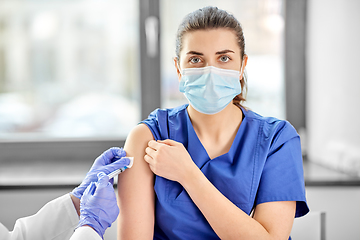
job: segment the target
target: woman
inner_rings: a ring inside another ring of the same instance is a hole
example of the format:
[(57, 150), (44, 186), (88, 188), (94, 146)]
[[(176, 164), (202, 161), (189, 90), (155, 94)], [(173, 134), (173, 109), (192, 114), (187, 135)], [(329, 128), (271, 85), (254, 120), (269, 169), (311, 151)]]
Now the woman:
[(305, 215), (308, 211), (305, 196), (300, 139), (294, 128), (288, 122), (270, 118), (265, 118), (243, 107), (245, 83), (244, 72), (248, 58), (245, 52), (244, 38), (241, 26), (233, 16), (214, 7), (206, 7), (189, 14), (178, 29), (175, 64), (181, 88), (190, 103), (173, 109), (156, 110), (130, 133), (124, 147), (129, 156), (134, 156), (135, 160), (133, 168), (119, 176), (119, 206), (122, 210), (119, 219), (119, 239), (279, 239), (289, 239), (294, 217)]

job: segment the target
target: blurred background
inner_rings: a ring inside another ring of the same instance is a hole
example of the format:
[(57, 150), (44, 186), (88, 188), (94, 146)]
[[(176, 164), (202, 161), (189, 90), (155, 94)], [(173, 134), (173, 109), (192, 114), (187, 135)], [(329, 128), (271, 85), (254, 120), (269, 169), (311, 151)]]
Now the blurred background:
[[(1, 35), (0, 48), (0, 138), (18, 140), (27, 139), (84, 138), (112, 137), (125, 138), (131, 128), (146, 116), (141, 115), (140, 59), (141, 57), (139, 23), (139, 1), (101, 1), (97, 0), (85, 1), (1, 1), (0, 16)], [(159, 14), (156, 19), (156, 26), (149, 26), (149, 31), (155, 30), (161, 49), (155, 49), (155, 55), (159, 55), (161, 104), (155, 107), (173, 107), (186, 102), (183, 94), (178, 91), (178, 82), (173, 62), (176, 30), (183, 17), (189, 12), (207, 5), (215, 5), (221, 8), (232, 10), (244, 27), (246, 39), (246, 52), (250, 59), (247, 71), (249, 78), (248, 106), (262, 114), (285, 118), (284, 65), (284, 42), (283, 38), (284, 22), (283, 2), (279, 0), (243, 1), (192, 1), (160, 1)]]
[[(360, 138), (359, 114), (360, 104), (360, 57), (359, 0), (139, 0), (135, 1), (113, 0), (0, 0), (0, 203), (0, 220), (11, 230), (16, 218), (32, 214), (50, 199), (70, 190), (81, 181), (95, 158), (110, 146), (122, 146), (130, 130), (156, 108), (174, 107), (187, 102), (178, 89), (178, 82), (174, 65), (176, 30), (182, 19), (187, 13), (208, 5), (216, 6), (234, 14), (243, 26), (247, 54), (249, 58), (246, 70), (248, 81), (247, 107), (264, 116), (272, 116), (290, 121), (301, 134), (308, 199), (311, 210), (327, 212), (326, 228), (327, 239), (360, 239)], [(28, 203), (27, 207), (18, 207), (25, 199)]]

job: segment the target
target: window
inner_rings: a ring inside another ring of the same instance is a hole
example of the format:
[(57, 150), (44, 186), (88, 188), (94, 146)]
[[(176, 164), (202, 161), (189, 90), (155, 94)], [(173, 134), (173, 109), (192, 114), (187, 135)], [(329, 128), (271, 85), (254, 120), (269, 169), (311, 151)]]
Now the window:
[(138, 54), (139, 56), (138, 1), (103, 0), (43, 1), (4, 0), (0, 2), (0, 138), (15, 141), (31, 140), (82, 139), (112, 138), (123, 139), (140, 119), (140, 92)]

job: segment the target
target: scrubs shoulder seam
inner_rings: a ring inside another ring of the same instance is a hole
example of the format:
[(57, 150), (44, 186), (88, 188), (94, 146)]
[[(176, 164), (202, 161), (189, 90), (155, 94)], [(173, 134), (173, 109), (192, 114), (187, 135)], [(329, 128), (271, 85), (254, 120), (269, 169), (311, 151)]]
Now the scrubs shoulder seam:
[[(256, 146), (255, 153), (253, 159), (253, 170), (251, 186), (251, 196), (249, 196), (249, 199), (256, 198), (257, 189), (254, 188), (255, 184), (255, 179), (256, 169), (259, 152), (260, 145), (259, 142), (261, 138), (262, 132), (261, 130), (263, 129), (264, 123), (263, 121), (260, 121), (260, 123), (258, 135), (256, 142)], [(253, 205), (257, 204), (254, 201)]]
[[(182, 105), (179, 107), (177, 107), (177, 112), (176, 110), (175, 112), (172, 110), (176, 109), (176, 108), (170, 109), (168, 111), (168, 117), (167, 122), (168, 122), (167, 126), (168, 134), (167, 138), (171, 139), (175, 138), (174, 137), (171, 130), (172, 129), (176, 126), (175, 125), (173, 121), (173, 119), (177, 119), (180, 114), (185, 114), (182, 112), (186, 111), (186, 105)], [(169, 113), (170, 111), (170, 115)]]
[(168, 117), (169, 115), (169, 118), (174, 118), (179, 117), (177, 116), (183, 113), (183, 111), (186, 111), (186, 109), (181, 109), (181, 110), (171, 114), (171, 116), (169, 113)]
[[(286, 121), (284, 125), (284, 126), (280, 127), (282, 128), (276, 130), (273, 137), (271, 144), (269, 148), (269, 153), (272, 152), (273, 147), (278, 145), (277, 144), (277, 143), (281, 137), (282, 135), (283, 137), (284, 131), (285, 131), (289, 129), (289, 126), (293, 126), (291, 124)], [(282, 145), (291, 140), (295, 138), (299, 138), (300, 137), (297, 133), (292, 136), (288, 136), (284, 141), (284, 142), (279, 145)]]
[(278, 140), (285, 130), (286, 128), (287, 130), (288, 124), (285, 124), (284, 126), (279, 129), (276, 129), (275, 131), (276, 133), (273, 139), (272, 144), (273, 145)]
[[(285, 129), (289, 129), (289, 126), (292, 126), (291, 123), (286, 120), (282, 120), (275, 118), (269, 118), (256, 115), (254, 116), (247, 116), (250, 120), (254, 120), (262, 124), (260, 126), (259, 129), (260, 131), (264, 130), (264, 126), (265, 124), (272, 125), (272, 127), (270, 127), (268, 132), (270, 137), (273, 139), (269, 148), (269, 153), (271, 148), (276, 142), (278, 140), (285, 130)], [(296, 133), (297, 134), (293, 136), (286, 140), (289, 140), (293, 138), (299, 137), (300, 136)]]
[(269, 124), (273, 124), (275, 123), (276, 127), (279, 124), (284, 123), (284, 125), (286, 125), (291, 124), (286, 120), (284, 120), (273, 117), (265, 117), (258, 114), (250, 110), (245, 110), (245, 111), (244, 115), (249, 119), (255, 120), (259, 122), (263, 122)]

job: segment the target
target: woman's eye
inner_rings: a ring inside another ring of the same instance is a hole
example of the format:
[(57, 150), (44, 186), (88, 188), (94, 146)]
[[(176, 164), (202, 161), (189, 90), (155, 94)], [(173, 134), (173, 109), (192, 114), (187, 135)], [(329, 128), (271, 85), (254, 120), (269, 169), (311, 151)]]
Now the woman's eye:
[(196, 57), (194, 57), (190, 59), (190, 62), (194, 64), (199, 63), (200, 62), (200, 58)]
[(221, 56), (220, 59), (221, 62), (227, 62), (231, 59), (227, 56)]

